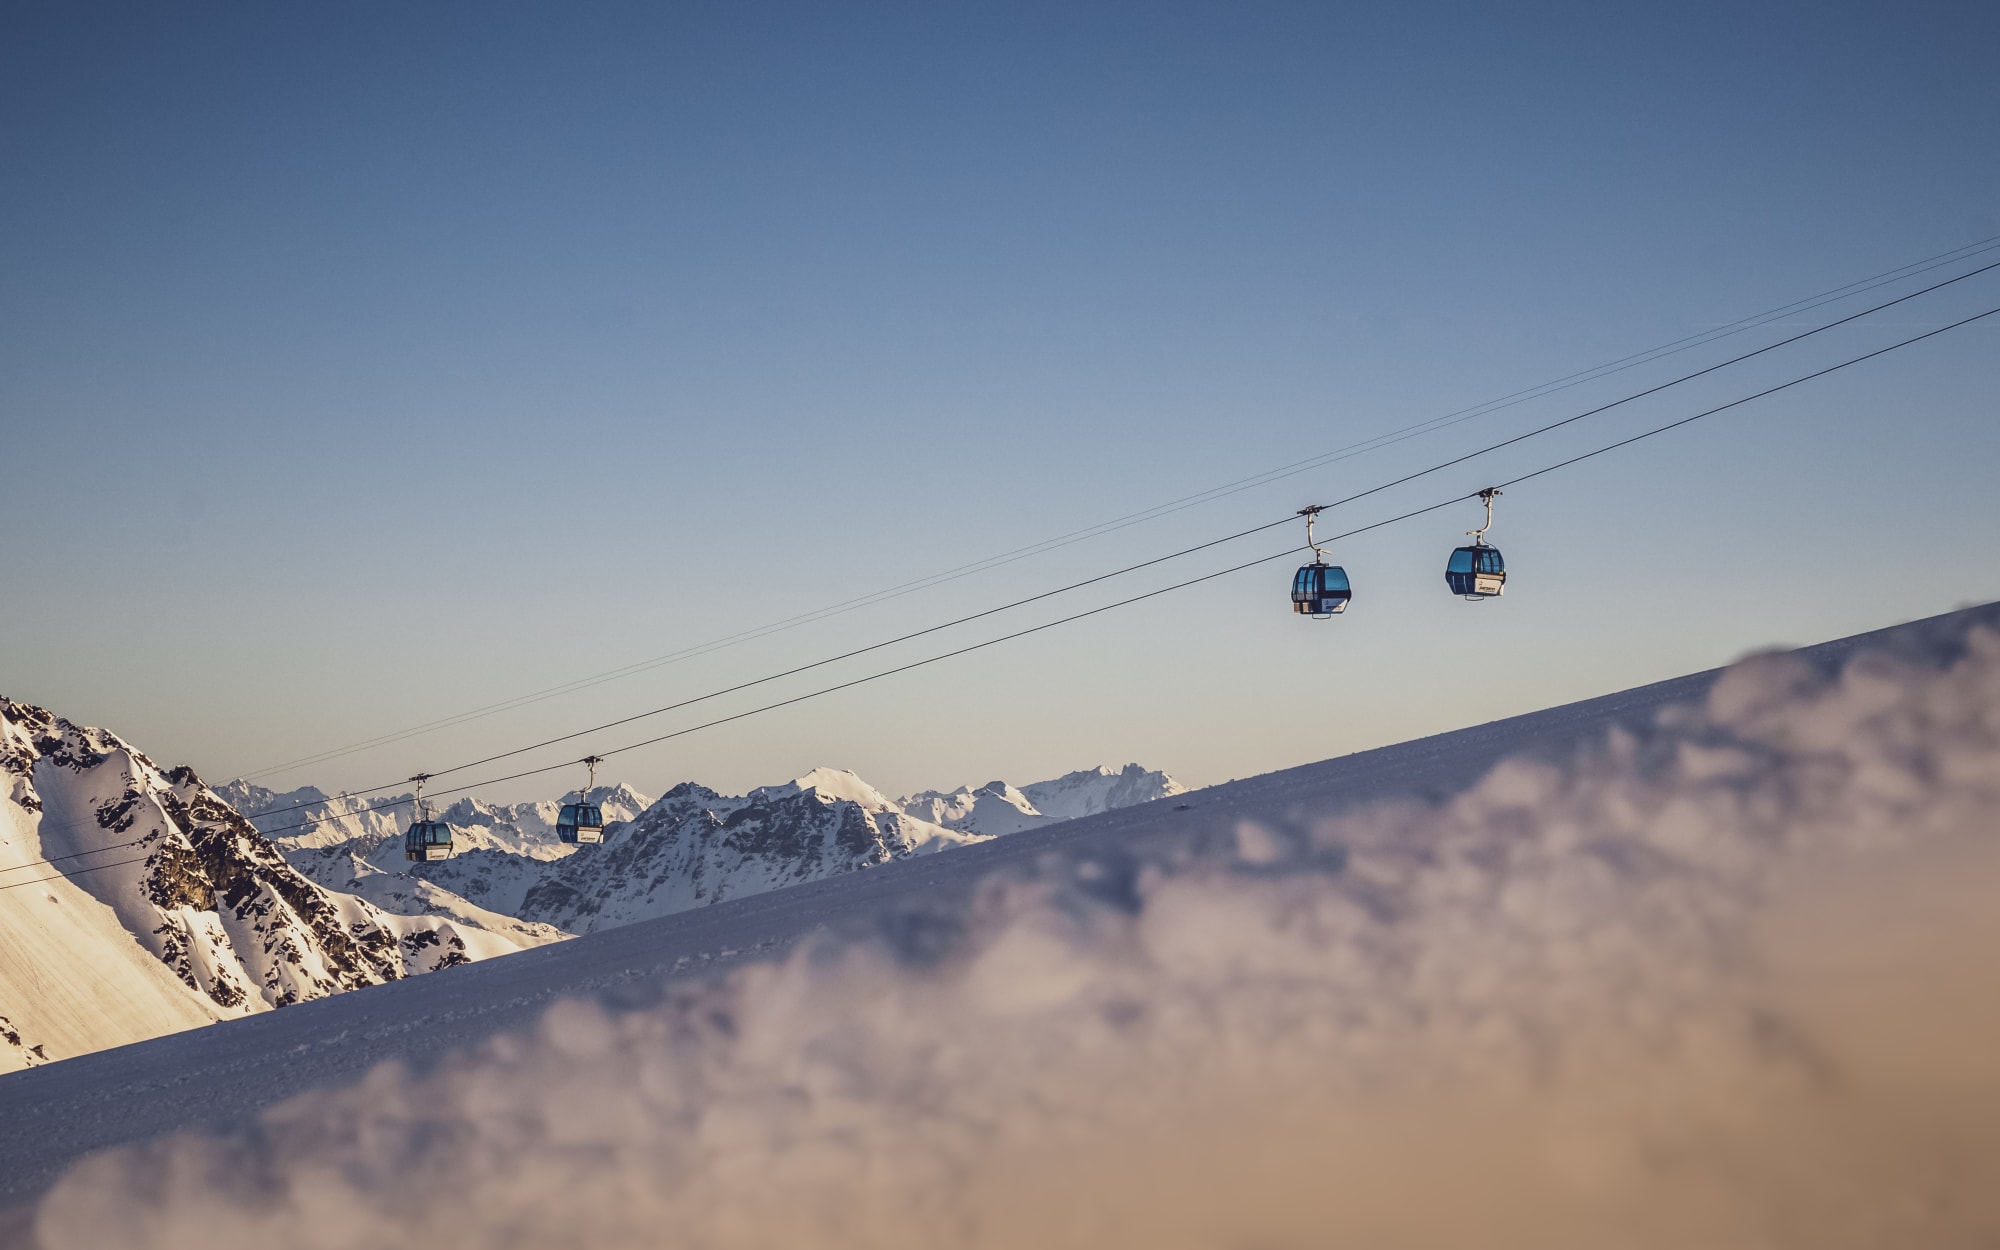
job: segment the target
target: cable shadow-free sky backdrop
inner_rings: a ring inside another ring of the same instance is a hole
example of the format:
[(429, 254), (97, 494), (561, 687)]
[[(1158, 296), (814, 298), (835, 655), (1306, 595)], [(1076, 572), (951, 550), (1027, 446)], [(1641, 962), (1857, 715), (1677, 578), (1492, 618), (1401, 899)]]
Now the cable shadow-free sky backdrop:
[[(15, 7), (0, 48), (0, 452), (7, 497), (0, 686), (222, 779), (788, 618), (1383, 434), (2000, 233), (1995, 9), (1964, 5), (1336, 5), (670, 6)], [(839, 764), (894, 792), (1140, 759), (1199, 785), (1702, 668), (1767, 643), (1813, 641), (2000, 595), (1989, 541), (1998, 317), (1508, 492), (1494, 530), (1515, 578), (1500, 603), (1452, 601), (1438, 575), (1474, 504), (1337, 545), (1358, 594), (1345, 620), (1294, 620), (1283, 561), (975, 655), (621, 757), (608, 773), (654, 791), (685, 777), (732, 789)], [(1077, 544), (681, 663), (263, 780), (362, 787), (662, 704), (1287, 515), (1915, 288), (1916, 280)], [(1450, 497), (1999, 304), (1997, 273), (1327, 515), (1332, 533)], [(530, 758), (569, 759), (1281, 549), (1303, 536), (1285, 529), (914, 645)], [(504, 786), (493, 798), (543, 794), (569, 777)]]

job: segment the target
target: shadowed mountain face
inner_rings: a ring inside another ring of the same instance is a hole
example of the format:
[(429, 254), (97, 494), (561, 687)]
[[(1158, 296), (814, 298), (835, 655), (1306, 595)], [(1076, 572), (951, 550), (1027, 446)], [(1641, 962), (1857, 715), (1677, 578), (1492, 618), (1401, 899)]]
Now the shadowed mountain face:
[(579, 934), (884, 864), (896, 859), (965, 845), (985, 839), (910, 816), (850, 773), (820, 769), (790, 784), (757, 789), (744, 797), (727, 797), (689, 782), (676, 787), (636, 819), (609, 830), (605, 841), (553, 865), (523, 898), (519, 915)]

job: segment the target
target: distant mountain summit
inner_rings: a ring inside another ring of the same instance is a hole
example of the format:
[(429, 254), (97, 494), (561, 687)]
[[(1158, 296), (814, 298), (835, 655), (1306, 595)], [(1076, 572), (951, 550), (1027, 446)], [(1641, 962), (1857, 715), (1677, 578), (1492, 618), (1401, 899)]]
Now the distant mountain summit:
[[(313, 786), (281, 793), (238, 779), (216, 787), (217, 794), (287, 851), (336, 850), (357, 853), (386, 867), (401, 860), (400, 836), (410, 794), (357, 798), (345, 795), (330, 797)], [(559, 859), (576, 849), (558, 841), (555, 828), (561, 800), (496, 805), (465, 796), (441, 810), (437, 816), (453, 826), (455, 844), (462, 850), (498, 850), (535, 859)], [(622, 784), (591, 789), (588, 801), (599, 804), (607, 821), (630, 820), (652, 804), (649, 798)], [(393, 860), (382, 853), (392, 839), (396, 844)]]
[(605, 841), (551, 867), (522, 900), (519, 916), (581, 933), (835, 875), (983, 840), (982, 836), (948, 828), (910, 815), (850, 771), (818, 769), (790, 782), (731, 798), (690, 782), (677, 786), (633, 821), (607, 829)]
[(952, 792), (926, 791), (900, 801), (906, 811), (953, 829), (995, 835), (1122, 808), (1188, 792), (1186, 787), (1165, 773), (1132, 763), (1117, 771), (1102, 766), (1017, 788), (999, 780), (975, 789), (964, 787)]
[(401, 836), (399, 811), (387, 806), (376, 808), (366, 801), (344, 796), (330, 796), (310, 785), (282, 793), (238, 779), (214, 787), (217, 795), (285, 850), (371, 845)]

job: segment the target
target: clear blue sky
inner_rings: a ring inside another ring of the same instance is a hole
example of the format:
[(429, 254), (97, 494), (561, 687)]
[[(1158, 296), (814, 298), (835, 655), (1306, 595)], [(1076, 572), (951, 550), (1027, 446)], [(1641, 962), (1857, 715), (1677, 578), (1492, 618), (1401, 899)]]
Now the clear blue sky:
[[(0, 478), (5, 484), (0, 690), (118, 732), (215, 780), (764, 624), (1430, 418), (2000, 231), (2000, 8), (1971, 3), (1845, 5), (464, 5), (10, 6), (0, 33)], [(1516, 579), (1500, 603), (1448, 599), (1440, 566), (1478, 511), (1470, 506), (1339, 546), (1359, 596), (1345, 620), (1294, 620), (1282, 564), (622, 759), (606, 772), (654, 791), (685, 777), (736, 789), (825, 764), (851, 767), (892, 791), (1140, 760), (1201, 784), (1312, 760), (2000, 596), (1994, 540), (2000, 328), (1990, 321), (1508, 493), (1494, 531)], [(358, 787), (670, 701), (1288, 513), (1719, 358), (1722, 348), (1661, 363), (941, 588), (463, 727), (268, 780)], [(1327, 517), (1333, 530), (1449, 496), (2000, 302), (2000, 274)], [(1284, 547), (1287, 531), (893, 652), (896, 661)], [(690, 712), (589, 741), (599, 749), (700, 719)]]

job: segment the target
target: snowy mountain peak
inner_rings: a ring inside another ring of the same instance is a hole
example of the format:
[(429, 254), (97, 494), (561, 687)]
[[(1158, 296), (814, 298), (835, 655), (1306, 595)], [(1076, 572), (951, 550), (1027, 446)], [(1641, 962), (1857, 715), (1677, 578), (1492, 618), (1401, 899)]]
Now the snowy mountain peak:
[[(629, 785), (622, 782), (610, 787), (598, 787), (589, 791), (589, 799), (605, 809), (604, 814), (607, 820), (628, 820), (634, 818), (651, 805), (652, 801)], [(619, 813), (614, 817), (613, 808)]]
[(217, 795), (284, 850), (307, 849), (359, 848), (365, 851), (401, 835), (394, 798), (370, 800), (341, 795), (331, 796), (311, 785), (280, 793), (239, 778), (214, 788)]
[(1072, 819), (1185, 793), (1188, 788), (1164, 772), (1146, 769), (1135, 762), (1115, 771), (1106, 767), (1077, 771), (1052, 780), (1034, 783), (1023, 787), (1024, 794), (1042, 814), (1057, 819)]
[(246, 817), (258, 815), (278, 808), (290, 808), (326, 803), (329, 799), (328, 794), (313, 786), (303, 786), (288, 792), (278, 792), (239, 778), (214, 787), (216, 793)]
[(850, 770), (821, 767), (781, 785), (760, 788), (751, 792), (750, 797), (776, 799), (795, 794), (812, 793), (827, 801), (843, 800), (854, 803), (867, 811), (895, 811), (898, 806)]
[(1019, 789), (1003, 781), (994, 781), (977, 788), (964, 787), (952, 792), (925, 791), (899, 801), (902, 808), (918, 818), (958, 830), (988, 835), (1002, 835), (1050, 822)]
[[(886, 863), (892, 860), (982, 840), (979, 836), (930, 824), (907, 814), (849, 771), (819, 768), (795, 780), (732, 798), (693, 784), (678, 785), (639, 817), (606, 833), (605, 841), (543, 868), (534, 884), (521, 896), (515, 915), (581, 933)], [(455, 874), (498, 870), (468, 858), (423, 867), (426, 878), (456, 882)], [(450, 886), (468, 897), (488, 897), (481, 882)]]
[(718, 791), (692, 781), (678, 783), (666, 792), (653, 806), (679, 806), (704, 803), (720, 797)]
[(989, 835), (1001, 835), (1032, 827), (1094, 814), (1186, 792), (1186, 788), (1166, 773), (1131, 764), (1119, 771), (1100, 766), (1017, 788), (1001, 780), (948, 792), (926, 791), (902, 799), (899, 805), (910, 814), (953, 829)]

